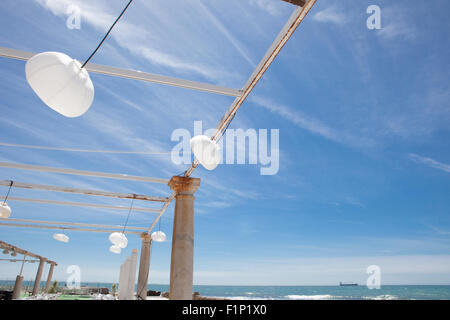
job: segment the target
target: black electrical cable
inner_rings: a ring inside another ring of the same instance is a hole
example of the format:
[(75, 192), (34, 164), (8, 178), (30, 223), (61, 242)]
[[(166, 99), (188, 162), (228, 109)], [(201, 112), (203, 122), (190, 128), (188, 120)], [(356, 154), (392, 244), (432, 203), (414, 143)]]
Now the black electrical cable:
[(122, 234), (123, 233), (124, 233), (125, 230), (128, 222), (128, 220), (130, 216), (130, 214), (132, 210), (134, 199), (132, 199), (131, 205), (129, 211), (126, 221), (124, 226)]
[(10, 185), (7, 193), (5, 198), (3, 202), (3, 205), (5, 205), (9, 195), (12, 187), (13, 186), (13, 182), (11, 179), (10, 184)]
[(119, 16), (112, 25), (107, 33), (97, 47), (89, 57), (83, 64), (81, 68), (84, 68), (85, 66), (95, 54), (98, 50), (109, 35), (112, 30), (116, 24), (120, 19), (131, 4), (133, 1), (134, 0), (130, 0)]

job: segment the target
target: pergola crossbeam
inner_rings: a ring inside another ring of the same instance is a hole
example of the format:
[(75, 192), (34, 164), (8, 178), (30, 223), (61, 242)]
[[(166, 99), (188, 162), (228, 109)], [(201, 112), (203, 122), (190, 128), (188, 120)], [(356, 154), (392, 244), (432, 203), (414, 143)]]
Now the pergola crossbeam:
[[(20, 222), (38, 224), (42, 224), (59, 225), (61, 230), (62, 229), (66, 229), (67, 228), (63, 226), (67, 226), (90, 227), (99, 228), (116, 229), (120, 229), (120, 230), (124, 229), (124, 226), (117, 226), (97, 224), (66, 222), (46, 221), (40, 220), (23, 219), (9, 218), (0, 218), (0, 221), (11, 222)], [(144, 231), (148, 228), (142, 227), (127, 226), (126, 229), (129, 230), (142, 230)]]
[(0, 248), (2, 249), (6, 249), (10, 251), (13, 251), (17, 253), (21, 254), (25, 256), (32, 257), (41, 260), (46, 259), (46, 262), (50, 264), (54, 264), (57, 265), (56, 262), (49, 260), (41, 256), (20, 248), (16, 246), (10, 244), (0, 240)]
[[(101, 208), (105, 209), (124, 210), (129, 210), (130, 208), (126, 206), (116, 206), (99, 204), (87, 203), (76, 202), (64, 201), (49, 200), (41, 199), (36, 199), (17, 197), (12, 197), (8, 197), (8, 201), (16, 201), (25, 202), (40, 203), (56, 205), (74, 206), (85, 207)], [(148, 212), (158, 213), (161, 211), (160, 209), (133, 207), (133, 211)]]
[(23, 262), (32, 263), (39, 262), (39, 260), (34, 260), (18, 259), (0, 259), (0, 261), (16, 262)]
[[(169, 198), (165, 197), (161, 197), (142, 195), (127, 193), (121, 193), (109, 192), (94, 190), (82, 189), (67, 187), (62, 187), (47, 185), (35, 184), (18, 182), (14, 181), (12, 187), (30, 189), (50, 191), (70, 193), (77, 194), (89, 195), (109, 197), (125, 199), (143, 200), (147, 201), (162, 202), (167, 202)], [(10, 186), (12, 181), (6, 180), (0, 180), (0, 186)]]
[[(298, 6), (294, 11), (258, 65), (242, 89), (243, 94), (235, 99), (224, 116), (220, 121), (216, 128), (215, 134), (210, 139), (215, 140), (222, 136), (222, 134), (232, 120), (237, 111), (242, 105), (253, 89), (272, 63), (278, 54), (314, 5), (317, 0), (308, 0), (306, 4), (302, 6)], [(175, 197), (176, 193), (174, 191), (169, 198), (169, 202), (164, 205), (160, 213), (155, 219), (148, 231), (149, 232), (154, 228), (160, 218), (168, 207), (170, 203)], [(196, 158), (190, 167), (184, 174), (185, 177), (190, 177), (199, 163)]]
[(143, 182), (151, 182), (158, 183), (167, 184), (169, 180), (167, 179), (155, 178), (147, 177), (135, 176), (124, 174), (116, 174), (99, 172), (87, 171), (71, 169), (62, 168), (58, 168), (43, 166), (33, 165), (14, 163), (4, 162), (0, 162), (0, 167), (19, 169), (29, 170), (45, 172), (57, 173), (84, 176), (90, 176), (95, 177), (115, 179), (122, 180), (127, 180)]
[[(236, 97), (243, 95), (240, 90), (223, 87), (210, 84), (187, 80), (177, 78), (137, 71), (118, 68), (114, 67), (88, 63), (86, 66), (86, 70), (90, 72), (130, 79), (138, 80), (172, 86), (212, 93)], [(4, 47), (0, 47), (0, 57), (4, 57), (26, 61), (36, 54), (33, 53), (9, 48)]]
[[(49, 226), (42, 225), (24, 224), (6, 223), (0, 222), (0, 226), (15, 227), (31, 228), (44, 229), (53, 229), (62, 230), (60, 229), (75, 231), (97, 232), (98, 233), (110, 233), (115, 232), (118, 230), (96, 229), (83, 228), (73, 227)], [(128, 234), (132, 234), (139, 235), (143, 232), (131, 231), (126, 230), (122, 233)]]

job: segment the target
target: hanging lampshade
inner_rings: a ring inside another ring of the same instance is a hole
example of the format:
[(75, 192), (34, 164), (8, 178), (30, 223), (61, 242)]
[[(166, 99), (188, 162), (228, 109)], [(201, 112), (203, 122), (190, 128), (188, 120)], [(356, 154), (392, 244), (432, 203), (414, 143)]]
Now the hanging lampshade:
[(58, 234), (54, 234), (53, 237), (55, 240), (66, 243), (69, 242), (69, 237), (67, 235), (63, 234), (59, 234), (61, 233)]
[(80, 116), (86, 112), (92, 104), (94, 97), (94, 88), (88, 73), (85, 68), (81, 68), (81, 64), (77, 61), (62, 53), (56, 52), (43, 52), (32, 57), (27, 61), (25, 69), (26, 73), (26, 78), (30, 86), (43, 102), (52, 109), (67, 117), (76, 117)]
[(112, 245), (111, 247), (110, 245), (109, 251), (113, 253), (119, 254), (121, 253), (121, 249), (120, 247), (116, 245)]
[(220, 149), (217, 143), (208, 137), (204, 135), (199, 135), (194, 137), (190, 140), (190, 144), (192, 151), (194, 155), (203, 166), (208, 170), (214, 170), (218, 165), (220, 161)]
[(115, 232), (110, 234), (109, 239), (112, 243), (120, 248), (126, 248), (128, 241), (126, 237), (123, 233)]
[(153, 232), (151, 236), (152, 240), (158, 242), (164, 242), (166, 239), (166, 234), (164, 232), (160, 231), (155, 231), (157, 232)]
[(0, 218), (9, 218), (9, 217), (11, 214), (11, 208), (5, 203), (0, 203)]

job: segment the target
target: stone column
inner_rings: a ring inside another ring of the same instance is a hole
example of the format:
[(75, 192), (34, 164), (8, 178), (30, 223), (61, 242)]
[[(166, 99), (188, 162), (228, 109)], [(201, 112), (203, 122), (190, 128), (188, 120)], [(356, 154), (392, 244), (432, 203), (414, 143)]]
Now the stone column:
[(46, 258), (42, 258), (41, 257), (40, 262), (36, 276), (32, 293), (33, 296), (35, 296), (38, 294), (41, 280), (42, 275), (45, 263), (47, 259)]
[(170, 275), (170, 293), (169, 298), (173, 300), (192, 300), (193, 274), (193, 252), (194, 230), (194, 194), (200, 184), (200, 179), (196, 178), (189, 178), (178, 176), (173, 176), (169, 182), (170, 187), (176, 194), (176, 198), (172, 242), (171, 264)]
[(128, 295), (128, 287), (129, 271), (130, 259), (131, 258), (127, 257), (124, 263), (121, 265), (120, 270), (119, 286), (118, 291), (118, 296), (119, 300), (126, 300)]
[(128, 292), (127, 300), (135, 300), (135, 290), (134, 292), (135, 287), (136, 275), (137, 261), (138, 253), (138, 249), (132, 249), (132, 254), (130, 258), (129, 272), (128, 277), (128, 285), (127, 294)]
[(56, 263), (51, 263), (50, 268), (48, 274), (45, 290), (45, 293), (48, 293), (49, 291), (49, 290), (51, 283), (53, 272), (55, 264)]
[(15, 284), (12, 296), (12, 299), (18, 299), (20, 296), (22, 290), (23, 276), (19, 275), (16, 278)]
[(142, 242), (140, 260), (138, 279), (137, 290), (137, 297), (140, 299), (146, 300), (147, 296), (147, 288), (149, 272), (150, 262), (150, 252), (152, 239), (150, 234), (146, 233), (142, 233), (141, 236)]

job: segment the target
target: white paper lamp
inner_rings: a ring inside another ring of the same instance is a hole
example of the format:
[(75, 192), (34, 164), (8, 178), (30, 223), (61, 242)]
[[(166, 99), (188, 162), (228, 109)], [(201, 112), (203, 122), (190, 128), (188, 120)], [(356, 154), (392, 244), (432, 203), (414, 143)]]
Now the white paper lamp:
[(67, 235), (63, 234), (55, 234), (54, 233), (53, 238), (56, 240), (61, 242), (68, 243), (69, 241), (69, 237)]
[(52, 109), (67, 117), (76, 117), (80, 116), (86, 112), (92, 104), (94, 97), (94, 88), (88, 73), (85, 68), (81, 68), (81, 63), (62, 53), (56, 52), (43, 52), (32, 57), (27, 61), (25, 69), (26, 78), (30, 86), (43, 102)]
[(116, 254), (120, 254), (121, 253), (121, 249), (120, 247), (116, 245), (112, 245), (109, 249), (109, 251)]
[(2, 202), (1, 204), (0, 202), (0, 218), (9, 218), (9, 217), (11, 214), (11, 209), (7, 204)]
[(218, 165), (220, 161), (220, 149), (217, 143), (213, 141), (208, 137), (204, 135), (199, 135), (194, 137), (190, 140), (190, 144), (192, 151), (194, 155), (202, 165), (204, 167), (208, 170), (214, 170)]
[(166, 239), (166, 234), (164, 232), (160, 231), (155, 231), (157, 232), (153, 232), (151, 236), (152, 240), (158, 242), (164, 242)]
[(126, 237), (123, 233), (115, 232), (110, 234), (109, 239), (112, 243), (120, 248), (126, 248), (128, 241)]

